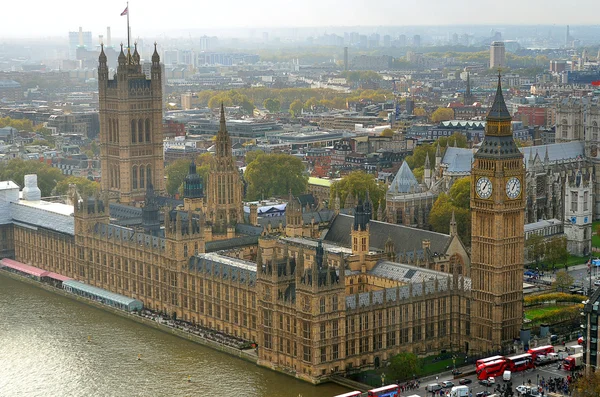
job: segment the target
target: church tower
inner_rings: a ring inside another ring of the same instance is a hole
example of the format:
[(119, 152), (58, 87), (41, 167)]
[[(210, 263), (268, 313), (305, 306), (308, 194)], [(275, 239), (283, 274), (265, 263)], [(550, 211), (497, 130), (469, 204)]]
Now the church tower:
[(501, 88), (500, 76), (498, 76), (498, 84), (495, 99), (486, 119), (485, 137), (479, 150), (474, 156), (471, 177), (472, 252), (471, 263), (471, 273), (472, 285), (471, 335), (475, 345), (473, 347), (478, 353), (505, 351), (519, 335), (523, 316), (522, 302), (523, 298), (522, 278), (524, 262), (524, 190), (525, 174), (523, 156), (514, 142), (511, 127), (511, 117), (505, 104)]
[(224, 108), (221, 103), (220, 127), (215, 140), (215, 155), (210, 167), (207, 188), (207, 218), (212, 224), (214, 233), (222, 234), (226, 233), (228, 228), (233, 227), (238, 223), (243, 223), (244, 219), (243, 214), (243, 203), (242, 201), (243, 189), (241, 178), (233, 158), (231, 141), (226, 126)]
[(466, 88), (465, 93), (463, 99), (463, 104), (466, 106), (472, 105), (474, 101), (473, 102), (473, 97), (471, 91), (470, 79), (470, 75), (468, 71), (467, 73)]
[(156, 48), (152, 56), (151, 79), (147, 79), (141, 67), (137, 44), (132, 55), (128, 50), (125, 56), (122, 45), (118, 60), (117, 72), (113, 79), (109, 79), (107, 60), (103, 46), (99, 58), (98, 74), (99, 86), (100, 150), (102, 177), (102, 190), (109, 192), (110, 198), (126, 204), (144, 201), (147, 187), (152, 186), (160, 194), (164, 191), (163, 137), (162, 132), (162, 93), (160, 60)]

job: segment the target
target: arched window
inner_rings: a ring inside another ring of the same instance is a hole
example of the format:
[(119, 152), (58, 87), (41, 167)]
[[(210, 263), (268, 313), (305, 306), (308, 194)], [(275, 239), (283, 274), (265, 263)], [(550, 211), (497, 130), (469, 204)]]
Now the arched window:
[(138, 141), (140, 142), (144, 142), (143, 129), (143, 121), (144, 120), (140, 119), (138, 121), (138, 137), (139, 137)]
[(132, 169), (132, 189), (137, 189), (138, 185), (138, 179), (137, 170), (138, 172), (137, 166), (133, 166)]
[(595, 121), (593, 121), (592, 124), (592, 139), (593, 141), (597, 141), (598, 139), (598, 123)]
[(118, 128), (118, 121), (117, 119), (113, 119), (112, 121), (113, 127), (113, 133), (115, 141), (118, 142), (119, 140), (118, 135), (119, 137)]
[(147, 184), (153, 183), (152, 182), (152, 178), (151, 167), (149, 166), (147, 166), (146, 172)]
[(145, 170), (144, 166), (140, 166), (139, 171), (139, 182), (140, 188), (144, 188), (145, 186)]
[(136, 143), (136, 122), (135, 120), (131, 120), (131, 139), (132, 143)]
[(566, 119), (563, 119), (561, 122), (562, 126), (561, 131), (562, 129), (562, 136), (563, 138), (567, 138), (568, 132), (568, 124)]
[(112, 136), (113, 134), (113, 128), (112, 119), (109, 118), (108, 121), (108, 138), (109, 142), (112, 142), (113, 138)]
[(151, 133), (150, 124), (150, 120), (151, 119), (147, 118), (145, 120), (145, 128), (146, 142), (151, 142)]

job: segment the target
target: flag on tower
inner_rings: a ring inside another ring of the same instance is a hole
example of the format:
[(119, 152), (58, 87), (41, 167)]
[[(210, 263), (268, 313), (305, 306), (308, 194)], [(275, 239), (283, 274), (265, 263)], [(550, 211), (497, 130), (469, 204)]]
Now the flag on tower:
[(127, 6), (124, 11), (119, 15), (121, 16), (128, 15), (128, 6)]

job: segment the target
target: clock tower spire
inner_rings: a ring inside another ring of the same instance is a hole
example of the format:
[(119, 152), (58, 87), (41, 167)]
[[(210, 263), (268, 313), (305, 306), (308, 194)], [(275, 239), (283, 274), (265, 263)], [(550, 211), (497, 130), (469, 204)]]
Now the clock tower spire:
[(471, 272), (472, 286), (471, 331), (474, 343), (473, 349), (481, 353), (506, 351), (519, 334), (523, 316), (523, 297), (522, 278), (524, 262), (524, 212), (525, 204), (523, 195), (525, 175), (523, 156), (514, 142), (511, 126), (512, 119), (504, 101), (499, 73), (495, 100), (486, 118), (485, 137), (480, 148), (474, 156), (471, 176), (472, 242)]

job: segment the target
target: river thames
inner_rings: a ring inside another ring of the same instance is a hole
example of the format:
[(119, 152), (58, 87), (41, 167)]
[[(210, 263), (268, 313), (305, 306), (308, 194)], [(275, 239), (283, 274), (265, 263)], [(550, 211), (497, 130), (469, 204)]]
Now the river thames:
[(313, 386), (210, 349), (84, 304), (9, 278), (0, 273), (0, 397), (23, 396), (220, 396), (277, 397), (327, 397), (346, 392), (344, 388), (331, 384)]

